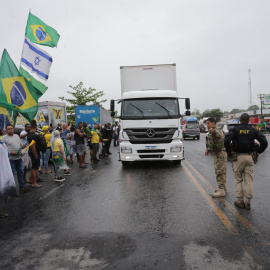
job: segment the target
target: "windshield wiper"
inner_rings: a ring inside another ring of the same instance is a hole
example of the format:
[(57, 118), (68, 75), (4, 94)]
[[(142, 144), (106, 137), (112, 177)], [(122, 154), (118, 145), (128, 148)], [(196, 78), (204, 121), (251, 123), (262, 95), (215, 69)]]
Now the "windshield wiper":
[(137, 109), (138, 110), (139, 110), (145, 120), (145, 117), (143, 111), (141, 109), (130, 103), (128, 104), (130, 105)]
[(166, 111), (170, 118), (171, 118), (171, 113), (170, 115), (169, 110), (160, 104), (156, 102), (154, 103), (161, 107)]

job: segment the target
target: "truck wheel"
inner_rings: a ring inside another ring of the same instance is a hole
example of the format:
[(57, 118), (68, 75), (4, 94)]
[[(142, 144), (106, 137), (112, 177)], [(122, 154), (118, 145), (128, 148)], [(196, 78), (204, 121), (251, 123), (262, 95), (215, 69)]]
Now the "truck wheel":
[(122, 166), (126, 167), (129, 166), (129, 162), (127, 161), (120, 161), (122, 162)]
[(173, 163), (176, 164), (180, 165), (181, 164), (181, 160), (174, 160)]
[(200, 140), (200, 136), (199, 137), (198, 135), (197, 140)]
[(193, 140), (195, 140), (195, 137), (193, 137)]

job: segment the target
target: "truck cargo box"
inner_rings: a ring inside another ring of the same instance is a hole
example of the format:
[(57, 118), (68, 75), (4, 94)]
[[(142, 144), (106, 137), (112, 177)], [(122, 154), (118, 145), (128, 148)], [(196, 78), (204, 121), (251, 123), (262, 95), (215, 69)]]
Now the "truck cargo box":
[(124, 66), (120, 67), (121, 81), (121, 88), (122, 96), (124, 92), (136, 91), (151, 90), (170, 90), (177, 91), (176, 78), (176, 64), (163, 64), (161, 65), (153, 65), (131, 66)]

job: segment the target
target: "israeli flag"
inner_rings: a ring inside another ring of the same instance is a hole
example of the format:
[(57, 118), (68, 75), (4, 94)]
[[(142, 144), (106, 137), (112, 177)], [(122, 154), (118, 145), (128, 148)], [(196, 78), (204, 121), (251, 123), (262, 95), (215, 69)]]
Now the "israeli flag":
[(21, 61), (21, 65), (25, 67), (29, 70), (34, 73), (39, 77), (44, 80), (48, 80), (50, 68), (52, 64), (52, 57), (46, 52), (42, 50), (36, 46), (27, 38), (25, 38), (22, 55)]

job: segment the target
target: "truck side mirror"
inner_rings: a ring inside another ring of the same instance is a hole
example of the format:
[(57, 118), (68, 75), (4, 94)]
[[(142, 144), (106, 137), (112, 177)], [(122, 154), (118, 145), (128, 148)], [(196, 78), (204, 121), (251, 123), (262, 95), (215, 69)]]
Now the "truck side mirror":
[(115, 116), (115, 112), (113, 111), (111, 111), (111, 117), (114, 117)]
[(189, 98), (185, 98), (185, 106), (187, 110), (190, 110), (190, 99)]
[(186, 111), (185, 115), (188, 116), (192, 115), (191, 114), (190, 111)]
[(110, 110), (113, 112), (115, 109), (115, 105), (114, 100), (111, 100), (110, 103)]

